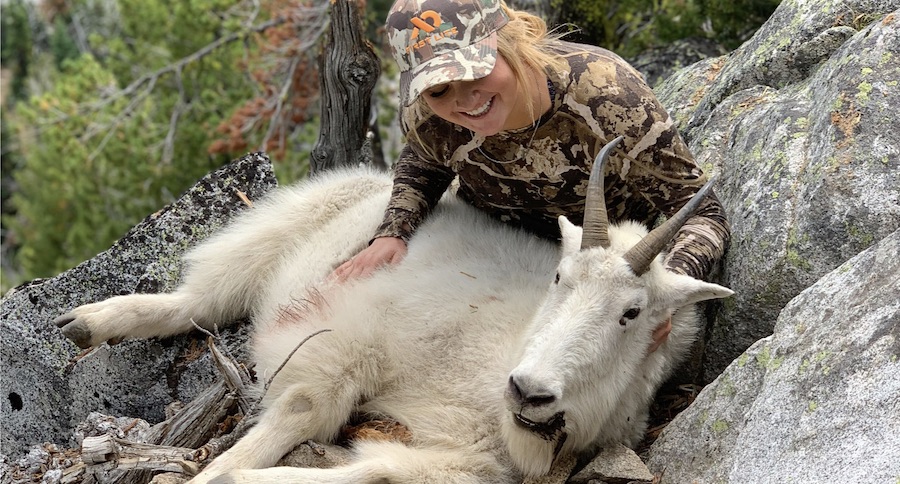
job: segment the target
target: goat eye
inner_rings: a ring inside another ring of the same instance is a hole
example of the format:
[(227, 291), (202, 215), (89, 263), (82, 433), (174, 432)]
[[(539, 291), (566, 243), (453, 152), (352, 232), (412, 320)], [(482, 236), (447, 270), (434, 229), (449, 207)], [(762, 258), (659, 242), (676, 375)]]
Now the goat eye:
[(560, 280), (560, 276), (558, 272), (557, 271), (555, 278), (554, 284), (558, 284)]
[(625, 326), (628, 320), (632, 320), (637, 317), (640, 313), (640, 308), (631, 308), (625, 312), (622, 318), (620, 318), (619, 323), (620, 325)]

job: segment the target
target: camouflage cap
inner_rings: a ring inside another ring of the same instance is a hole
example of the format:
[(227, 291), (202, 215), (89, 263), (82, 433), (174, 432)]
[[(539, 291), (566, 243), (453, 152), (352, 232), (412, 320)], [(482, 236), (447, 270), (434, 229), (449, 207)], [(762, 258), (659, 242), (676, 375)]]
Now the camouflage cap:
[(497, 48), (496, 31), (510, 20), (501, 7), (501, 0), (397, 0), (392, 7), (386, 22), (387, 35), (393, 56), (401, 70), (400, 83), (400, 94), (402, 106), (408, 106), (424, 91), (433, 86), (454, 81), (475, 80), (488, 75), (492, 70), (497, 58)]

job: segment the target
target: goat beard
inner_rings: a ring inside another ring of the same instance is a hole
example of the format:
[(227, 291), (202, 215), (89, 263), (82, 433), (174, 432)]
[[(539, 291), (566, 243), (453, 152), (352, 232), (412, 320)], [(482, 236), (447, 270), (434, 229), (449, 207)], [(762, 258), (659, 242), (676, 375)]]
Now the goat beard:
[(546, 441), (551, 441), (556, 440), (556, 445), (553, 449), (553, 461), (555, 462), (559, 454), (569, 435), (562, 430), (566, 427), (566, 417), (564, 412), (558, 412), (549, 420), (543, 423), (536, 423), (518, 414), (513, 414), (513, 418), (517, 425), (536, 434)]
[[(507, 443), (510, 454), (519, 470), (529, 477), (539, 477), (549, 472), (553, 464), (559, 457), (568, 438), (568, 434), (565, 430), (565, 420), (563, 412), (557, 413), (546, 422), (536, 422), (529, 420), (514, 412), (509, 412), (509, 420), (504, 427), (504, 437)], [(543, 446), (537, 442), (544, 442)]]
[(564, 412), (558, 412), (546, 422), (542, 423), (537, 423), (524, 418), (519, 414), (513, 414), (515, 423), (519, 426), (536, 434), (546, 441), (556, 441), (553, 454), (553, 461), (556, 461), (568, 436), (567, 432), (564, 432), (565, 424)]

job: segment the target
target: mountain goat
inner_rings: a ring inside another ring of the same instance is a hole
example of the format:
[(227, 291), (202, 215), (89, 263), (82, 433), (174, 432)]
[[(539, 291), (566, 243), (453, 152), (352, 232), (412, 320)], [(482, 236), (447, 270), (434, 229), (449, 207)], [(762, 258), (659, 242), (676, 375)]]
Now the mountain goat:
[[(166, 336), (189, 331), (193, 321), (206, 328), (247, 315), (254, 321), (253, 354), (263, 381), (273, 374), (305, 336), (324, 328), (333, 330), (307, 341), (277, 374), (265, 394), (259, 422), (240, 441), (210, 464), (191, 482), (432, 483), (511, 483), (546, 473), (559, 455), (591, 450), (616, 441), (635, 446), (642, 438), (653, 393), (684, 356), (698, 329), (693, 303), (732, 295), (728, 288), (665, 271), (659, 253), (701, 201), (701, 193), (650, 235), (639, 223), (608, 224), (603, 193), (603, 165), (616, 141), (603, 148), (593, 168), (586, 204), (584, 231), (560, 216), (561, 246), (498, 222), (448, 194), (411, 239), (405, 260), (364, 279), (337, 285), (326, 280), (332, 269), (364, 247), (381, 219), (393, 185), (389, 175), (361, 170), (334, 171), (293, 187), (279, 189), (187, 255), (188, 267), (183, 284), (171, 294), (121, 296), (79, 307), (56, 319), (65, 336), (84, 348), (117, 338)], [(352, 463), (335, 469), (267, 468), (302, 441), (333, 439), (352, 412), (390, 416), (411, 430), (412, 443), (356, 442)], [(671, 314), (674, 327), (666, 343), (648, 356), (653, 329)]]

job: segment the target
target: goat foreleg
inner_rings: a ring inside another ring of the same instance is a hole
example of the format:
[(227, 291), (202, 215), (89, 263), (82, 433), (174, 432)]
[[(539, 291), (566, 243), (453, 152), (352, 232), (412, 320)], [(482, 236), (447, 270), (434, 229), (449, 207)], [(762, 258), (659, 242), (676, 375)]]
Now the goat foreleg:
[(515, 473), (500, 464), (486, 453), (469, 452), (458, 448), (425, 449), (408, 447), (402, 444), (390, 442), (361, 442), (356, 446), (357, 460), (351, 464), (331, 469), (280, 467), (256, 470), (237, 470), (209, 481), (215, 484), (278, 484), (286, 482), (300, 482), (312, 484), (341, 484), (350, 482), (362, 484), (375, 484), (385, 482), (400, 484), (417, 484), (425, 482), (435, 484), (479, 484), (516, 482)]
[[(348, 420), (359, 401), (373, 394), (378, 383), (381, 351), (362, 341), (363, 335), (358, 333), (347, 339), (336, 333), (328, 333), (308, 341), (287, 363), (273, 379), (263, 400), (265, 406), (256, 425), (230, 449), (214, 460), (191, 484), (207, 483), (216, 476), (240, 469), (259, 469), (275, 465), (279, 459), (298, 445), (309, 440), (328, 442), (334, 439), (342, 425)], [(261, 377), (268, 377), (269, 370), (263, 367)]]

